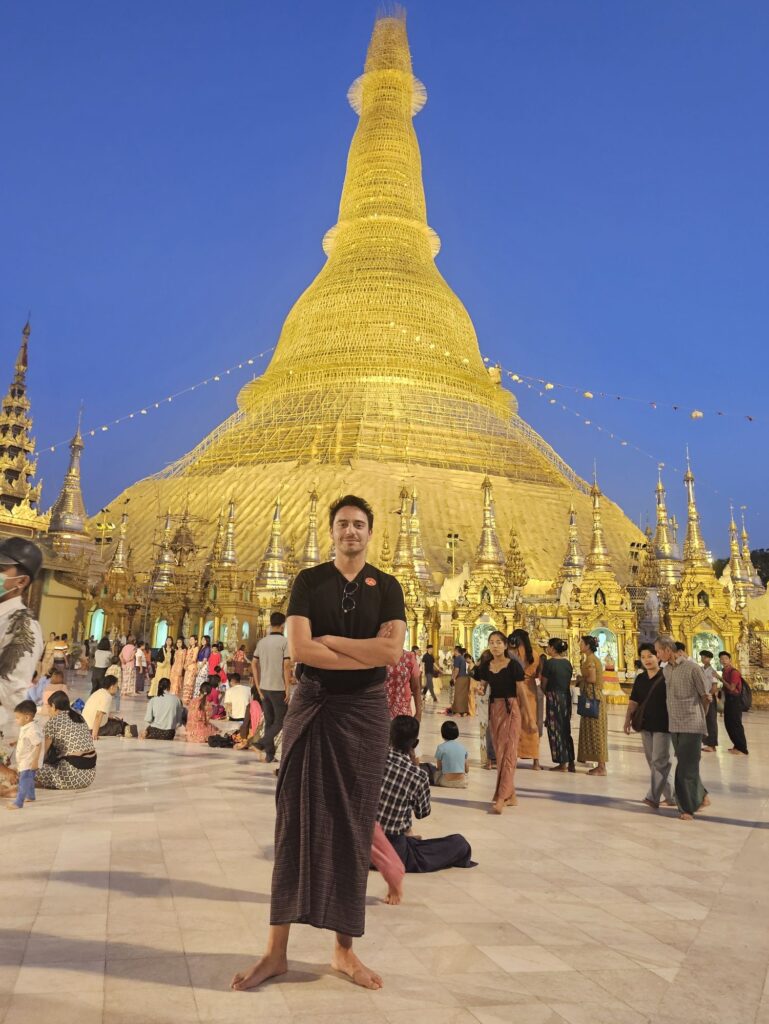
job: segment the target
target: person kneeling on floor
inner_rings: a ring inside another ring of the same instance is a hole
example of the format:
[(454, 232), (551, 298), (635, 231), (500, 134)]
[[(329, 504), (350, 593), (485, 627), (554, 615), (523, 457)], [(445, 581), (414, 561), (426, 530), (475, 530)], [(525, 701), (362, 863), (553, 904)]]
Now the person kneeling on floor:
[(111, 714), (112, 702), (118, 687), (118, 681), (113, 677), (105, 677), (98, 688), (91, 693), (82, 710), (82, 714), (95, 740), (105, 736), (138, 736), (138, 730), (137, 726), (129, 724), (117, 716)]
[(419, 767), (414, 751), (418, 744), (419, 723), (414, 717), (402, 715), (394, 717), (390, 729), (390, 745), (383, 780), (377, 819), (387, 838), (404, 864), (406, 872), (430, 872), (452, 867), (473, 867), (470, 845), (464, 837), (458, 834), (426, 840), (411, 834), (412, 814), (419, 819), (427, 817), (431, 811), (429, 780), (426, 772)]

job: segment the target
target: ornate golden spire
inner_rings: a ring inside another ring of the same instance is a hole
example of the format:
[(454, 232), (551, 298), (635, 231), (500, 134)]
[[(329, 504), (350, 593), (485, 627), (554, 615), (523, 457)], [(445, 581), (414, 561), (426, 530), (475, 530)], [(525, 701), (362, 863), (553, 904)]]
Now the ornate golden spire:
[(654, 535), (650, 525), (646, 525), (645, 532), (646, 542), (643, 549), (636, 583), (640, 587), (648, 588), (660, 586), (660, 567), (655, 555)]
[(525, 587), (529, 579), (528, 571), (520, 547), (514, 525), (511, 526), (509, 542), (505, 565), (505, 573), (508, 584), (512, 587), (519, 588)]
[(604, 541), (600, 501), (602, 495), (596, 479), (595, 473), (591, 493), (593, 509), (592, 514), (592, 537), (591, 548), (585, 563), (585, 569), (592, 571), (611, 571), (612, 568), (607, 547)]
[(400, 492), (400, 508), (399, 512), (400, 518), (399, 531), (392, 563), (395, 572), (414, 571), (411, 542), (409, 499), (409, 492), (404, 485)]
[(213, 543), (209, 558), (210, 565), (218, 565), (220, 561), (224, 543), (224, 524), (223, 511), (220, 510), (217, 521), (217, 525)]
[(282, 591), (288, 587), (289, 577), (285, 564), (285, 556), (281, 536), (281, 499), (278, 495), (275, 504), (269, 541), (257, 577), (258, 584), (271, 590)]
[(485, 476), (481, 486), (483, 494), (483, 515), (482, 528), (473, 568), (475, 570), (481, 568), (497, 569), (505, 565), (505, 557), (497, 533), (492, 484), (488, 476)]
[(82, 407), (81, 409), (75, 434), (70, 443), (70, 462), (59, 494), (51, 509), (50, 516), (49, 535), (86, 535), (86, 513), (82, 495), (80, 471), (80, 460), (84, 445), (81, 433)]
[(29, 414), (30, 402), (26, 392), (26, 378), (28, 363), (28, 348), (30, 333), (30, 325), (28, 320), (23, 329), (21, 341), (16, 361), (13, 381), (3, 400), (0, 415), (0, 507), (10, 512), (16, 509), (20, 519), (37, 520), (37, 514), (34, 509), (40, 498), (41, 484), (31, 484), (36, 471), (35, 442), (31, 434), (32, 420)]
[(319, 497), (317, 491), (314, 487), (310, 494), (310, 507), (308, 517), (308, 526), (306, 539), (299, 568), (310, 568), (320, 563), (320, 553), (318, 533), (318, 523), (317, 508)]
[(730, 549), (729, 568), (731, 584), (737, 607), (744, 607), (747, 591), (750, 585), (750, 578), (742, 559), (739, 545), (737, 527), (734, 517), (734, 508), (730, 504), (730, 522), (729, 527)]
[(682, 572), (682, 566), (672, 523), (666, 505), (666, 493), (662, 480), (660, 464), (658, 468), (658, 482), (656, 486), (656, 530), (653, 543), (654, 554), (658, 564), (658, 575), (661, 583), (670, 585), (674, 584), (680, 579)]
[(379, 568), (388, 573), (392, 568), (392, 554), (390, 546), (389, 531), (385, 525), (382, 536), (382, 540), (379, 559), (377, 564)]
[(172, 519), (170, 510), (167, 510), (155, 567), (151, 582), (151, 588), (154, 593), (167, 593), (173, 589), (175, 579), (176, 559), (171, 549), (172, 535)]
[(111, 558), (109, 568), (109, 573), (116, 574), (125, 574), (128, 568), (127, 533), (129, 517), (127, 511), (123, 511), (119, 525), (116, 545)]
[(701, 534), (699, 516), (696, 504), (694, 489), (694, 476), (691, 470), (688, 449), (686, 455), (687, 467), (684, 480), (687, 493), (687, 528), (684, 546), (684, 561), (693, 566), (711, 568), (704, 542)]
[(420, 524), (418, 510), (418, 502), (416, 489), (413, 489), (411, 497), (411, 508), (409, 522), (410, 543), (412, 562), (416, 576), (423, 582), (431, 582), (432, 580), (422, 544)]
[(237, 556), (235, 546), (235, 503), (234, 499), (230, 499), (221, 556), (219, 562), (220, 566), (226, 568), (234, 568), (237, 564)]
[(585, 564), (585, 559), (582, 553), (579, 541), (577, 526), (577, 514), (572, 500), (569, 511), (569, 535), (566, 553), (559, 574), (559, 581), (569, 580), (576, 581), (582, 576)]

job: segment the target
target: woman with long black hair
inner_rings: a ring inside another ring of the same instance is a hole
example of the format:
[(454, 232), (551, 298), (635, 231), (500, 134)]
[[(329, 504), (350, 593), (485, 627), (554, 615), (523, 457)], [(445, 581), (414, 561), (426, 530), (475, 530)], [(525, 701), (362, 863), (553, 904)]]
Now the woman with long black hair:
[(518, 749), (518, 757), (522, 759), (533, 759), (533, 770), (540, 770), (539, 752), (538, 707), (538, 696), (537, 678), (539, 671), (539, 660), (534, 657), (528, 631), (521, 629), (515, 629), (508, 639), (513, 659), (518, 661), (523, 670), (524, 678), (519, 688), (522, 700), (526, 706), (529, 718), (535, 725), (534, 731), (522, 733)]
[(570, 722), (572, 710), (571, 683), (574, 668), (567, 656), (568, 644), (561, 638), (550, 638), (547, 645), (547, 658), (542, 669), (542, 686), (545, 694), (547, 731), (554, 766), (550, 770), (575, 772), (575, 754)]

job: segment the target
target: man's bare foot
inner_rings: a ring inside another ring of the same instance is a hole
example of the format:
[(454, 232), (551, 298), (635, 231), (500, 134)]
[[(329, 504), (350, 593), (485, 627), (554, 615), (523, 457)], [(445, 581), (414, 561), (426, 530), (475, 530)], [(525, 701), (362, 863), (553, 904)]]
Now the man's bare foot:
[(388, 891), (385, 897), (384, 902), (389, 905), (398, 905), (401, 903), (403, 895), (403, 881), (401, 880), (396, 886), (390, 885), (388, 887)]
[(604, 768), (600, 768), (596, 767), (588, 771), (587, 774), (593, 776), (606, 776), (608, 771)]
[(6, 805), (7, 810), (12, 811), (18, 810), (21, 809), (17, 804), (13, 803), (10, 803)]
[(355, 984), (367, 989), (378, 990), (383, 987), (383, 980), (378, 974), (365, 966), (351, 949), (345, 949), (337, 946), (332, 957), (331, 968), (348, 976)]
[(649, 807), (655, 810), (659, 809), (659, 805), (652, 800), (648, 798), (644, 798), (643, 803)]
[(715, 752), (716, 748), (714, 746), (704, 745), (703, 744), (702, 751), (705, 752)]
[(549, 768), (549, 771), (554, 772), (568, 772), (568, 764), (564, 763), (562, 764), (555, 765)]
[(702, 808), (710, 806), (711, 802), (708, 795), (706, 794), (703, 799), (703, 800), (698, 809), (699, 810), (703, 809)]
[(232, 979), (231, 988), (235, 990), (242, 991), (258, 986), (268, 979), (287, 973), (287, 962), (286, 957), (266, 954), (259, 959), (248, 971), (236, 974)]
[(680, 820), (693, 820), (694, 816), (691, 814), (684, 812), (679, 815)]

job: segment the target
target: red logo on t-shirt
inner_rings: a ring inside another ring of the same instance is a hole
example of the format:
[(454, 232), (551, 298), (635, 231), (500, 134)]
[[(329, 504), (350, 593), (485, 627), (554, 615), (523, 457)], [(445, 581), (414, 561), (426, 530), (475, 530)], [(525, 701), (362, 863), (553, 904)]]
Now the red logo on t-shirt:
[(365, 583), (369, 586), (374, 586), (376, 585), (376, 581), (375, 579), (371, 577), (367, 577), (366, 579), (365, 577)]

